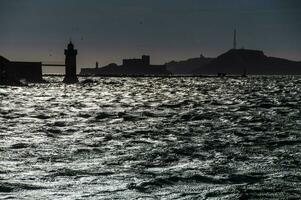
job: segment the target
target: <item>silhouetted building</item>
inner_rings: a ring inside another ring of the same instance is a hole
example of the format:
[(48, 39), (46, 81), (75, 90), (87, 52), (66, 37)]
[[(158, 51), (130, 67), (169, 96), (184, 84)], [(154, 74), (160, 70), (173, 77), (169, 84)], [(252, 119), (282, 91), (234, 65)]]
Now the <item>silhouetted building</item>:
[(123, 66), (125, 67), (129, 67), (133, 68), (138, 67), (148, 67), (150, 64), (150, 56), (143, 55), (141, 59), (124, 59), (123, 62)]
[(144, 55), (143, 55), (141, 59), (125, 59), (123, 60), (123, 64), (120, 66), (114, 63), (108, 65), (101, 68), (83, 68), (80, 73), (81, 75), (98, 76), (106, 75), (111, 76), (109, 75), (116, 76), (149, 76), (147, 75), (160, 76), (171, 75), (171, 73), (166, 69), (166, 65), (151, 65), (150, 62), (150, 56)]
[(44, 81), (42, 77), (42, 63), (40, 62), (22, 62), (10, 61), (4, 57), (0, 56), (0, 82), (8, 84), (13, 84), (18, 82), (21, 80), (26, 80), (26, 82), (39, 83)]
[(10, 62), (6, 64), (6, 71), (8, 79), (12, 79), (19, 80), (24, 79), (28, 82), (41, 82), (43, 81), (42, 76), (42, 63), (40, 62)]
[(77, 83), (78, 81), (78, 79), (76, 73), (76, 61), (77, 51), (78, 50), (74, 49), (74, 46), (71, 41), (70, 42), (68, 45), (67, 49), (65, 49), (65, 57), (66, 55), (65, 62), (65, 66), (66, 64), (65, 71), (65, 77), (63, 81), (65, 83), (71, 84), (73, 83)]

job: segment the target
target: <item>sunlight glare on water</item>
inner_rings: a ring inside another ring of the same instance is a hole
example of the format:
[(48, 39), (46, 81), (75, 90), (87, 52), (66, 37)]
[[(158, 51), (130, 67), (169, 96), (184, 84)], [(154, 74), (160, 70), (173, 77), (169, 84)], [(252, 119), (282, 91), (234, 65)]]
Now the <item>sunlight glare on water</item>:
[(94, 83), (86, 84), (62, 85), (59, 78), (47, 78), (50, 83), (33, 85), (26, 87), (0, 87), (0, 198), (9, 199), (213, 199), (256, 199), (269, 198), (298, 199), (301, 195), (301, 170), (300, 107), (301, 81), (300, 77), (251, 77), (245, 78), (95, 78)]

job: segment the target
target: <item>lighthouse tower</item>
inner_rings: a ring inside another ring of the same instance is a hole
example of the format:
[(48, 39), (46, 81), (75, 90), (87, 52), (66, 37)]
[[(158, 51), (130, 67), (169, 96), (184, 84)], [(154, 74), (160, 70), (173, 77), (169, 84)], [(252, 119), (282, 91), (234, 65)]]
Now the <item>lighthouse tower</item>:
[(78, 81), (78, 79), (76, 73), (76, 61), (77, 51), (78, 50), (74, 49), (74, 46), (71, 41), (70, 42), (68, 45), (67, 49), (65, 49), (65, 66), (66, 64), (65, 71), (65, 76), (63, 82), (69, 84), (77, 83)]

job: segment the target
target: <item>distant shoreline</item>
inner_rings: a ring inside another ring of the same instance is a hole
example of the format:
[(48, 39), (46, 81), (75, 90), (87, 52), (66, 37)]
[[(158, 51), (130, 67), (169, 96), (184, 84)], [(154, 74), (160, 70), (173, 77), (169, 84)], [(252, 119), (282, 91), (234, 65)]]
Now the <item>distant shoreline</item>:
[[(145, 77), (162, 78), (160, 77), (167, 78), (184, 77), (204, 77), (202, 78), (211, 77), (220, 77), (216, 75), (99, 75), (95, 76), (85, 75), (76, 75), (79, 77), (88, 77), (92, 78), (105, 77), (128, 78), (126, 77), (133, 78), (137, 77), (137, 78), (141, 77), (141, 78)], [(66, 75), (62, 74), (43, 74), (43, 77), (47, 76), (50, 77), (63, 77)], [(241, 75), (226, 75), (228, 76), (223, 76), (226, 77), (241, 77)]]
[[(97, 76), (81, 75), (76, 75), (79, 77), (99, 78), (107, 77), (110, 78), (186, 78), (184, 77), (191, 78), (234, 78), (241, 77), (245, 78), (255, 76), (301, 76), (301, 74), (255, 74), (253, 75), (251, 74), (247, 76), (239, 75), (227, 75), (223, 76), (213, 75), (101, 75)], [(62, 74), (43, 74), (43, 77), (63, 77), (66, 75)]]

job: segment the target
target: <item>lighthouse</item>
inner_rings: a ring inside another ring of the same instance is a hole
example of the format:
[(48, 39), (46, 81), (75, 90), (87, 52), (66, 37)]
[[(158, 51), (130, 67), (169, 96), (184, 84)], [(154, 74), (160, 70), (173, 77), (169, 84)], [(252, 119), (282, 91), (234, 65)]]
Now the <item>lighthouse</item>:
[(63, 82), (67, 84), (71, 84), (79, 82), (76, 74), (76, 61), (77, 51), (74, 47), (73, 43), (70, 40), (70, 42), (65, 50), (65, 76)]

